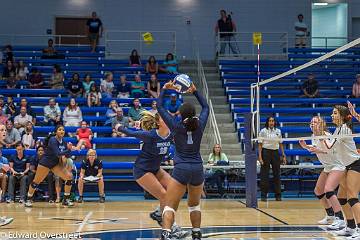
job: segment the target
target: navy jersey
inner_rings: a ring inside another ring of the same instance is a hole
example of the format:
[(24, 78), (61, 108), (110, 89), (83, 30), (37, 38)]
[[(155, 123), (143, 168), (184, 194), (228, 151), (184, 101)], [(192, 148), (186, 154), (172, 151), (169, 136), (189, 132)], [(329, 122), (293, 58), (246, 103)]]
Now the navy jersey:
[(55, 165), (59, 163), (59, 158), (64, 155), (68, 157), (70, 156), (71, 151), (67, 149), (67, 144), (68, 143), (63, 140), (60, 142), (57, 140), (55, 136), (54, 136), (49, 139), (48, 145), (45, 150), (45, 152), (39, 163), (44, 166), (51, 166)]
[(91, 166), (89, 159), (86, 159), (82, 161), (81, 168), (82, 169), (85, 171), (85, 176), (97, 176), (99, 170), (102, 169), (103, 169), (102, 161), (97, 159), (96, 158)]
[(162, 91), (158, 100), (158, 112), (164, 121), (171, 131), (174, 136), (175, 149), (174, 162), (175, 164), (182, 163), (202, 163), (202, 160), (200, 152), (200, 145), (204, 130), (206, 126), (207, 121), (209, 114), (209, 107), (206, 101), (197, 90), (193, 93), (199, 102), (202, 108), (199, 118), (199, 128), (192, 132), (188, 132), (182, 122), (172, 116), (167, 112), (163, 106), (163, 99), (164, 91)]
[(135, 131), (121, 127), (120, 126), (118, 130), (124, 133), (128, 136), (135, 137), (143, 141), (142, 149), (135, 162), (135, 167), (145, 170), (150, 171), (157, 171), (159, 168), (161, 163), (168, 154), (169, 149), (173, 138), (172, 134), (169, 133), (169, 135), (165, 137), (160, 136), (157, 129), (153, 129), (149, 131)]

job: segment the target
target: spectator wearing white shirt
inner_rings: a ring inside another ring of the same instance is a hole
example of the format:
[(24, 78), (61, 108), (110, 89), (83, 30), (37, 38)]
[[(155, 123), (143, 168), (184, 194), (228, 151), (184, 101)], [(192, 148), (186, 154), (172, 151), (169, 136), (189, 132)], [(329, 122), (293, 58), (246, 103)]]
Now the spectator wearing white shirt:
[(299, 21), (295, 22), (294, 27), (296, 32), (295, 37), (295, 47), (298, 48), (300, 47), (305, 48), (306, 46), (306, 37), (309, 35), (308, 28), (305, 22), (303, 22), (304, 16), (301, 14), (299, 14), (298, 16), (298, 20)]
[(49, 100), (49, 104), (48, 105), (44, 107), (44, 121), (46, 125), (55, 126), (61, 123), (61, 112), (60, 108), (56, 103), (54, 98), (50, 98)]
[[(270, 164), (272, 167), (273, 176), (275, 195), (276, 201), (281, 201), (281, 192), (280, 171), (280, 167), (281, 163), (286, 164), (286, 157), (284, 152), (284, 148), (282, 143), (282, 139), (281, 130), (276, 127), (276, 123), (274, 117), (268, 117), (265, 124), (265, 128), (260, 130), (259, 137), (263, 138), (272, 139), (278, 141), (263, 140), (259, 140), (258, 148), (259, 160), (261, 165), (260, 176), (261, 200), (266, 201), (269, 188), (269, 176)], [(279, 151), (280, 147), (282, 154), (282, 160), (280, 160)]]
[(23, 132), (26, 125), (30, 120), (31, 123), (33, 119), (31, 115), (27, 114), (27, 108), (23, 106), (20, 109), (20, 114), (15, 117), (14, 120), (14, 124), (16, 128), (17, 130), (18, 128), (20, 135)]
[[(79, 127), (83, 119), (82, 116), (82, 112), (80, 108), (77, 104), (74, 98), (71, 98), (69, 105), (66, 107), (63, 113), (63, 118), (64, 126), (68, 126)], [(70, 133), (69, 131), (69, 136), (74, 136), (74, 133)]]
[(100, 88), (102, 95), (103, 98), (112, 98), (112, 94), (114, 90), (113, 75), (110, 71), (109, 73), (106, 73), (105, 78), (105, 80), (102, 80), (101, 83)]

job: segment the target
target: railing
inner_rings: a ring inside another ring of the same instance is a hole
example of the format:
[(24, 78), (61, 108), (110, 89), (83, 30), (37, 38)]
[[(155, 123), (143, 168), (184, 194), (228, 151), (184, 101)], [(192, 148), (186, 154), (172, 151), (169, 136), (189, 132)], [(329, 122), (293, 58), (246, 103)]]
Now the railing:
[[(346, 44), (347, 43), (357, 38), (349, 37), (314, 37), (306, 36), (305, 38), (304, 36), (305, 42), (307, 47), (318, 48), (336, 48)], [(290, 48), (295, 46), (295, 41), (296, 37), (294, 35), (293, 37), (289, 37), (289, 42), (288, 44)]]
[[(130, 55), (132, 49), (136, 49), (141, 57), (145, 60), (149, 56), (153, 56), (157, 57), (164, 58), (167, 53), (171, 53), (176, 55), (176, 31), (127, 31), (109, 30), (105, 32), (105, 36), (106, 56), (113, 58), (128, 58)], [(150, 32), (153, 38), (153, 42), (145, 42), (143, 38), (143, 34), (149, 32)]]
[(86, 35), (34, 35), (8, 34), (0, 34), (0, 46), (4, 46), (9, 44), (12, 45), (31, 45), (46, 46), (48, 41), (48, 39), (53, 39), (55, 45), (61, 46), (68, 45), (75, 45), (80, 46), (89, 45), (88, 40), (88, 36)]

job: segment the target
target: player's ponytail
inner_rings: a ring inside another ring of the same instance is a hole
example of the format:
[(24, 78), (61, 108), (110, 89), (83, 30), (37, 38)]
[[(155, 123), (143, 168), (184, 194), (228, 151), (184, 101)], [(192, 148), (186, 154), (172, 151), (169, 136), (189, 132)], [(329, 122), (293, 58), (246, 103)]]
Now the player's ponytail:
[(191, 131), (192, 132), (196, 130), (199, 126), (199, 120), (197, 116), (196, 118), (196, 111), (194, 105), (193, 105), (189, 103), (183, 103), (179, 109), (183, 124), (185, 127), (187, 131)]
[(148, 111), (142, 111), (141, 114), (140, 125), (142, 129), (148, 131), (154, 129), (158, 129), (159, 127), (159, 119), (160, 117), (158, 113), (154, 114)]

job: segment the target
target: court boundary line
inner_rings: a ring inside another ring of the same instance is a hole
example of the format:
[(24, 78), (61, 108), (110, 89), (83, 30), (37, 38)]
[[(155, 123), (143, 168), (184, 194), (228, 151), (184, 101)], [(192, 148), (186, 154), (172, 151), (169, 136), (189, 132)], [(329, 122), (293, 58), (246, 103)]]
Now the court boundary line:
[(87, 223), (87, 222), (90, 218), (93, 213), (91, 210), (84, 218), (80, 225), (79, 226), (76, 232), (76, 233), (80, 234), (82, 231), (82, 230)]
[[(264, 211), (257, 207), (258, 208), (252, 208), (254, 209), (273, 219), (285, 225), (289, 225), (288, 223), (276, 217), (275, 216), (268, 213)], [(238, 200), (238, 202), (246, 206), (246, 203), (241, 200)]]

